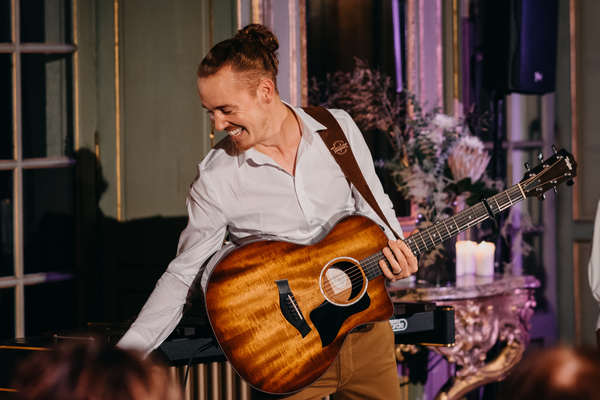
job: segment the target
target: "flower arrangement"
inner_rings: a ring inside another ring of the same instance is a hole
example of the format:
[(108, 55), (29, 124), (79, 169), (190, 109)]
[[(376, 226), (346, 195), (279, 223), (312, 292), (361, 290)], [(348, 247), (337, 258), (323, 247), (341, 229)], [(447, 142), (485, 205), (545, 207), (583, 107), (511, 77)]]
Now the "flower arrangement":
[(406, 129), (402, 138), (398, 137), (393, 138), (399, 151), (396, 159), (376, 162), (377, 166), (390, 170), (397, 187), (407, 200), (411, 200), (419, 209), (420, 226), (425, 227), (450, 215), (458, 196), (467, 194), (466, 205), (472, 205), (479, 201), (480, 196), (489, 197), (497, 192), (497, 183), (490, 180), (485, 173), (490, 157), (480, 139), (471, 135), (464, 119), (458, 119), (440, 113), (436, 107), (425, 113), (419, 103), (409, 94), (408, 99), (413, 106), (413, 113), (405, 119)]
[[(490, 157), (480, 139), (470, 134), (469, 125), (475, 121), (470, 117), (458, 119), (441, 113), (438, 107), (426, 111), (412, 93), (397, 93), (390, 77), (368, 67), (358, 59), (352, 72), (338, 72), (329, 76), (326, 83), (318, 83), (313, 80), (310, 90), (310, 103), (332, 108), (343, 108), (350, 114), (363, 132), (376, 129), (384, 132), (397, 155), (391, 160), (375, 160), (375, 166), (390, 171), (398, 191), (418, 209), (416, 227), (424, 228), (453, 214), (458, 196), (466, 196), (466, 205), (472, 205), (479, 201), (480, 196), (488, 197), (497, 193), (502, 186), (501, 182), (492, 181), (485, 173)], [(443, 245), (423, 255), (421, 259), (422, 266), (431, 265), (442, 256)], [(483, 127), (481, 119), (476, 122)]]
[[(488, 197), (496, 194), (501, 186), (501, 182), (495, 182), (488, 178), (485, 172), (491, 158), (480, 139), (471, 135), (466, 119), (459, 119), (439, 113), (439, 109), (434, 108), (426, 112), (410, 94), (407, 98), (414, 111), (405, 119), (406, 129), (403, 138), (394, 137), (398, 151), (398, 157), (391, 160), (381, 160), (375, 164), (390, 171), (398, 190), (402, 192), (405, 199), (410, 200), (417, 210), (416, 226), (421, 229), (425, 228), (452, 215), (460, 198), (466, 198), (465, 205), (472, 205), (478, 202), (481, 196)], [(421, 258), (421, 265), (425, 267), (433, 265), (437, 260), (445, 258), (443, 243), (432, 251), (424, 254)]]

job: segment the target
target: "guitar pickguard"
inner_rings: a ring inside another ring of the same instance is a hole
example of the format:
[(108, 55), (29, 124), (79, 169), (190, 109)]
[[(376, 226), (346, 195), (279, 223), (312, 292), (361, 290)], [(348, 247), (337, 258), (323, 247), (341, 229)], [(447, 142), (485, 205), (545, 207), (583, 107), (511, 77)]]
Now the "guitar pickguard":
[(346, 320), (351, 316), (367, 309), (371, 305), (371, 300), (367, 292), (363, 297), (357, 302), (349, 306), (343, 307), (337, 306), (327, 301), (324, 302), (316, 308), (310, 312), (310, 317), (313, 324), (319, 333), (322, 343), (322, 347), (324, 348), (333, 342), (338, 334), (341, 327)]

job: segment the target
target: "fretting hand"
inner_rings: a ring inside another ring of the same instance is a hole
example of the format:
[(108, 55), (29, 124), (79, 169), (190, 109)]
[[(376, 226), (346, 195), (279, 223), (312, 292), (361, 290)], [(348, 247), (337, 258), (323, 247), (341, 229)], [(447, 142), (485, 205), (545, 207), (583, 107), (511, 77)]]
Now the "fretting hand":
[[(387, 247), (383, 249), (383, 253), (391, 267), (391, 271), (385, 261), (380, 259), (379, 264), (385, 277), (391, 282), (395, 282), (408, 277), (417, 272), (418, 268), (417, 258), (405, 243), (401, 240), (390, 240)], [(417, 228), (411, 232), (411, 236), (419, 231)]]

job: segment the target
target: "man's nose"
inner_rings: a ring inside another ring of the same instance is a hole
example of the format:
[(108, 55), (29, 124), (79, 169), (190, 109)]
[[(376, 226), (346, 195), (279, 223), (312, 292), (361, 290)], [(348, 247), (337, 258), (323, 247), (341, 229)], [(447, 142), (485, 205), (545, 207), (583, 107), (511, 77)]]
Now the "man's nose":
[(218, 112), (214, 112), (214, 121), (215, 129), (219, 131), (222, 131), (226, 129), (227, 123), (222, 113)]

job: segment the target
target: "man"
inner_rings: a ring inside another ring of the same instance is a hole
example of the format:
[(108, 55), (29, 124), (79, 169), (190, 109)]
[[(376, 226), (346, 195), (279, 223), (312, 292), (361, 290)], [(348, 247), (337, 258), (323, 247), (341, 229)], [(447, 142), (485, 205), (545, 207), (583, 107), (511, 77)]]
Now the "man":
[[(317, 131), (326, 128), (299, 108), (293, 108), (281, 101), (276, 87), (278, 41), (266, 27), (254, 24), (239, 31), (234, 38), (222, 42), (213, 47), (200, 65), (198, 72), (198, 90), (202, 105), (208, 112), (217, 130), (228, 132), (229, 136), (219, 143), (199, 165), (197, 177), (191, 187), (188, 201), (189, 222), (180, 239), (177, 256), (158, 283), (139, 316), (118, 345), (149, 351), (159, 346), (180, 320), (189, 289), (197, 275), (203, 273), (204, 282), (212, 266), (201, 272), (201, 267), (212, 254), (220, 249), (227, 231), (233, 241), (257, 234), (267, 234), (298, 243), (311, 243), (323, 232), (323, 228), (333, 217), (342, 213), (358, 212), (384, 225), (367, 203), (347, 180)], [(335, 399), (395, 398), (399, 396), (398, 379), (394, 355), (393, 336), (389, 323), (383, 322), (349, 335), (336, 362), (317, 383), (289, 398), (296, 399), (320, 398), (332, 393)], [(348, 114), (340, 110), (331, 110), (344, 132), (368, 184), (393, 228), (401, 233), (392, 205), (375, 173), (371, 156), (362, 135)], [(392, 282), (409, 276), (417, 271), (417, 259), (402, 241), (393, 240), (393, 234), (386, 229), (390, 245), (383, 250), (391, 269), (381, 260), (380, 266), (385, 277)]]

